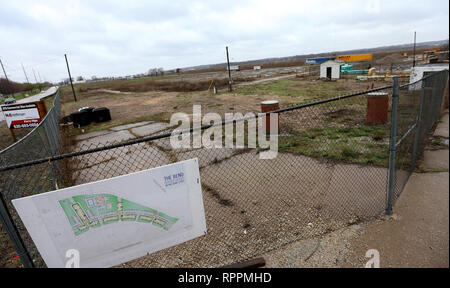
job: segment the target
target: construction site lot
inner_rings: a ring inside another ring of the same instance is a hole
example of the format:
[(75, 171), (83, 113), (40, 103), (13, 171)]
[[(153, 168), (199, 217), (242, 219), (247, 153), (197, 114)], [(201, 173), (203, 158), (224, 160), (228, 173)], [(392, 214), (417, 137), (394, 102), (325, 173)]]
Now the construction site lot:
[[(62, 87), (62, 113), (67, 115), (83, 107), (107, 107), (110, 111), (112, 120), (101, 123), (95, 123), (71, 130), (75, 140), (83, 140), (74, 146), (76, 150), (88, 149), (91, 141), (84, 140), (92, 136), (109, 135), (98, 138), (97, 142), (117, 142), (147, 136), (156, 131), (152, 127), (147, 134), (144, 128), (133, 128), (133, 123), (153, 121), (167, 130), (172, 114), (183, 112), (189, 115), (192, 122), (193, 105), (201, 105), (202, 115), (212, 112), (217, 113), (224, 119), (225, 113), (260, 113), (261, 102), (267, 100), (278, 100), (281, 108), (289, 107), (341, 96), (351, 93), (393, 84), (390, 79), (382, 77), (370, 82), (357, 81), (354, 75), (331, 81), (320, 79), (311, 66), (296, 66), (256, 70), (233, 71), (231, 76), (234, 80), (232, 92), (228, 91), (228, 72), (223, 71), (169, 75), (128, 80), (119, 80), (79, 84), (75, 86), (77, 101), (74, 101), (70, 86)], [(386, 147), (389, 133), (387, 125), (374, 125), (365, 121), (367, 103), (366, 95), (325, 105), (315, 106), (293, 112), (280, 114), (281, 129), (284, 133), (280, 135), (280, 151), (315, 157), (323, 157), (359, 163), (374, 164), (386, 166), (387, 158), (384, 149)], [(219, 92), (213, 93), (211, 87), (211, 83), (216, 83)], [(410, 77), (401, 77), (400, 81), (405, 84)], [(117, 132), (124, 126), (126, 131), (113, 134), (108, 132)], [(320, 148), (325, 142), (329, 148)]]
[[(151, 77), (129, 80), (118, 80), (78, 84), (74, 86), (77, 99), (75, 103), (70, 86), (61, 87), (62, 97), (61, 101), (63, 112), (67, 115), (87, 106), (96, 107), (106, 107), (110, 109), (112, 120), (104, 123), (94, 123), (82, 129), (87, 132), (125, 124), (147, 120), (154, 120), (168, 122), (172, 114), (178, 112), (192, 113), (193, 104), (202, 106), (202, 113), (215, 112), (222, 116), (226, 113), (241, 112), (260, 112), (260, 102), (266, 100), (277, 100), (282, 108), (346, 94), (352, 92), (366, 90), (373, 82), (364, 82), (358, 83), (355, 76), (351, 76), (335, 81), (318, 80), (318, 75), (308, 76), (308, 66), (293, 67), (265, 69), (260, 71), (246, 70), (232, 73), (233, 82), (233, 92), (228, 92), (228, 75), (227, 71), (203, 73), (171, 75)], [(375, 87), (392, 84), (390, 80), (386, 81), (382, 78), (373, 83)], [(218, 91), (217, 95), (212, 93), (212, 81), (217, 84)]]
[[(192, 241), (141, 258), (122, 265), (126, 267), (214, 267), (243, 260), (300, 239), (316, 237), (346, 226), (375, 217), (383, 212), (386, 192), (389, 134), (389, 125), (366, 123), (367, 96), (363, 95), (280, 114), (279, 154), (272, 160), (260, 160), (261, 149), (209, 149), (205, 148), (173, 149), (168, 138), (145, 142), (69, 158), (61, 167), (69, 167), (64, 172), (68, 186), (96, 181), (193, 158), (199, 159), (208, 234)], [(355, 92), (392, 84), (391, 79), (382, 77), (373, 82), (357, 82), (355, 74), (333, 81), (319, 79), (317, 66), (294, 66), (232, 72), (233, 91), (228, 92), (228, 72), (223, 70), (198, 73), (184, 73), (128, 80), (117, 80), (78, 84), (74, 85), (77, 101), (74, 101), (71, 86), (61, 87), (62, 116), (68, 115), (83, 107), (108, 107), (113, 120), (77, 128), (67, 125), (62, 134), (65, 152), (81, 151), (148, 136), (170, 132), (174, 128), (168, 124), (173, 113), (184, 112), (192, 117), (193, 105), (201, 105), (202, 115), (213, 111), (223, 117), (225, 113), (260, 113), (262, 100), (277, 100), (282, 108), (340, 96)], [(17, 267), (20, 263), (13, 256), (10, 243), (3, 245), (8, 267)], [(402, 77), (401, 83), (409, 82), (409, 77)], [(214, 84), (219, 91), (215, 94), (211, 91)]]
[[(338, 228), (376, 217), (384, 211), (389, 151), (389, 125), (366, 123), (367, 95), (363, 95), (280, 114), (279, 153), (273, 160), (260, 160), (261, 149), (223, 148), (219, 149), (197, 148), (172, 149), (168, 138), (134, 144), (71, 158), (71, 186), (100, 180), (193, 158), (198, 158), (200, 167), (208, 234), (192, 241), (141, 258), (123, 265), (127, 267), (210, 267), (242, 260), (276, 248), (295, 240), (323, 235)], [(358, 82), (354, 76), (332, 81), (321, 80), (316, 76), (307, 76), (306, 67), (272, 69), (279, 72), (266, 77), (255, 77), (254, 74), (266, 72), (242, 71), (233, 75), (234, 83), (232, 92), (228, 92), (226, 71), (200, 74), (163, 76), (140, 79), (92, 83), (75, 86), (78, 102), (74, 101), (70, 87), (62, 87), (62, 110), (66, 115), (82, 107), (109, 107), (112, 121), (70, 129), (73, 142), (69, 151), (78, 151), (169, 132), (176, 127), (169, 126), (171, 114), (182, 111), (192, 116), (193, 104), (201, 105), (202, 113), (216, 112), (222, 116), (226, 113), (260, 113), (260, 102), (266, 100), (277, 100), (282, 108), (340, 96), (372, 87), (372, 82)], [(216, 95), (207, 90), (212, 79), (223, 84)], [(392, 84), (389, 78), (373, 82), (375, 88)], [(289, 69), (287, 74), (279, 74)]]

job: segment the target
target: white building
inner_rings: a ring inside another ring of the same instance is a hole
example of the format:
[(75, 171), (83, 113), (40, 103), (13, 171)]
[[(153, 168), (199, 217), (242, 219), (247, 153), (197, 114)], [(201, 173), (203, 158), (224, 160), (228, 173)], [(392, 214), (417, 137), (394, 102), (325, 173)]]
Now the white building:
[[(230, 71), (240, 71), (240, 66), (238, 65), (234, 65), (230, 66)], [(227, 70), (228, 72), (228, 68), (227, 66)]]
[(337, 79), (341, 78), (340, 77), (341, 68), (340, 68), (344, 63), (343, 61), (329, 60), (320, 64), (320, 78)]
[[(425, 76), (429, 75), (429, 74), (444, 70), (449, 70), (449, 64), (447, 63), (437, 63), (433, 64), (424, 64), (413, 67), (410, 74), (410, 84), (420, 80), (421, 79)], [(409, 90), (417, 90), (421, 89), (421, 84), (419, 81), (417, 84), (409, 86)]]

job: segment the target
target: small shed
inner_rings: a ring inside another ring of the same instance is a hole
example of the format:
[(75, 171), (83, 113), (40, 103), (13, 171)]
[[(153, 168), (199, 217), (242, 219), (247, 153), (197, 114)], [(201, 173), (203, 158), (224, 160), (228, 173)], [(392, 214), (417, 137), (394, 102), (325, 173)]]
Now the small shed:
[(320, 78), (337, 79), (341, 78), (340, 77), (341, 71), (341, 66), (345, 63), (342, 61), (333, 60), (329, 60), (324, 62), (320, 65)]
[[(240, 66), (238, 65), (232, 65), (229, 67), (230, 71), (240, 71)], [(228, 71), (228, 66), (227, 69)]]

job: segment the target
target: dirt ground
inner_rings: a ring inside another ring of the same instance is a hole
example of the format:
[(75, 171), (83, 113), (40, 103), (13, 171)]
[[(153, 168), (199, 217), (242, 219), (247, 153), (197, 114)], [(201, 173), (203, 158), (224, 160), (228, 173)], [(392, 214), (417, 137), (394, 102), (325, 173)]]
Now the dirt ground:
[[(63, 112), (67, 115), (84, 106), (103, 107), (110, 108), (112, 121), (100, 124), (93, 124), (83, 129), (87, 131), (97, 130), (117, 125), (148, 120), (168, 121), (173, 113), (180, 112), (192, 114), (192, 104), (202, 104), (202, 113), (215, 112), (221, 114), (229, 112), (260, 112), (260, 102), (266, 100), (278, 100), (281, 107), (291, 106), (310, 100), (327, 98), (346, 94), (350, 92), (365, 90), (372, 85), (371, 81), (358, 83), (355, 75), (346, 75), (341, 79), (327, 84), (322, 81), (318, 81), (318, 66), (300, 66), (265, 68), (263, 64), (263, 69), (259, 70), (251, 69), (231, 72), (234, 91), (229, 93), (226, 86), (218, 87), (219, 94), (211, 94), (206, 86), (197, 91), (180, 90), (180, 83), (202, 83), (214, 80), (222, 82), (228, 78), (228, 73), (224, 70), (186, 72), (182, 73), (127, 80), (116, 80), (76, 84), (75, 88), (78, 101), (74, 102), (70, 87), (62, 87), (62, 94)], [(393, 52), (380, 52), (374, 53), (374, 62), (375, 66), (391, 65), (392, 61), (402, 64), (403, 70), (395, 72), (407, 74), (412, 60), (404, 59), (400, 51)], [(175, 92), (167, 91), (151, 91), (151, 83), (156, 84), (160, 82), (173, 83)], [(382, 79), (373, 83), (375, 87), (392, 84)], [(142, 91), (144, 85), (148, 86), (148, 92), (141, 92), (137, 93), (132, 91)], [(409, 81), (406, 77), (400, 81)], [(212, 86), (209, 86), (211, 92)]]
[[(13, 137), (10, 130), (6, 125), (6, 122), (2, 121), (1, 123), (0, 121), (0, 151), (14, 143)], [(33, 130), (32, 128), (28, 128), (24, 129), (16, 129), (14, 132), (18, 140), (19, 139), (20, 139)]]
[[(273, 79), (266, 79), (264, 83), (256, 82), (255, 84), (249, 82), (235, 89), (232, 93), (222, 89), (217, 95), (206, 91), (184, 92), (168, 92), (156, 91), (135, 93), (114, 91), (103, 88), (89, 90), (77, 93), (78, 102), (71, 101), (71, 91), (63, 88), (63, 111), (67, 115), (82, 107), (88, 106), (93, 107), (109, 107), (111, 114), (112, 120), (104, 123), (94, 124), (84, 128), (85, 131), (102, 129), (117, 125), (148, 120), (152, 120), (168, 122), (172, 114), (178, 112), (184, 112), (191, 115), (193, 104), (202, 105), (202, 114), (213, 112), (219, 113), (223, 117), (224, 113), (249, 112), (260, 112), (260, 102), (267, 100), (278, 100), (281, 107), (291, 106), (305, 101), (332, 96), (344, 95), (353, 91), (364, 90), (366, 84), (360, 85), (353, 79), (342, 79), (332, 82), (317, 81), (313, 78), (296, 78), (290, 79), (281, 79), (277, 77)], [(375, 87), (386, 85), (385, 81), (375, 82)], [(284, 88), (287, 84), (288, 89)]]
[[(257, 148), (249, 151), (234, 149), (172, 149), (167, 139), (98, 152), (76, 158), (77, 168), (74, 174), (77, 184), (118, 176), (187, 159), (198, 158), (201, 173), (208, 232), (206, 236), (189, 242), (122, 265), (124, 267), (214, 267), (220, 264), (232, 263), (257, 254), (261, 250), (270, 250), (299, 238), (316, 235), (322, 235), (353, 223), (359, 219), (369, 219), (375, 217), (383, 208), (387, 172), (386, 168), (329, 162), (304, 156), (281, 152), (274, 160), (260, 160)], [(125, 139), (148, 134), (137, 134), (146, 130), (151, 135), (160, 131), (166, 127), (162, 123), (146, 121), (139, 123), (118, 126), (105, 130), (76, 135), (77, 145), (96, 145), (105, 141)]]
[(14, 249), (14, 248), (9, 240), (8, 235), (0, 225), (0, 268), (16, 268), (21, 266), (21, 264), (20, 259), (17, 259), (17, 254)]

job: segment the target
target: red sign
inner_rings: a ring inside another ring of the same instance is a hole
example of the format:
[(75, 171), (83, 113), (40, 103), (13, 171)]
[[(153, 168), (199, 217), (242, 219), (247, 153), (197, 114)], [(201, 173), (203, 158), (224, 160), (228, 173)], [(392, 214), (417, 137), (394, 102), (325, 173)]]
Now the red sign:
[(38, 126), (41, 121), (41, 119), (25, 119), (21, 120), (13, 120), (11, 123), (11, 127), (12, 129), (29, 128), (33, 128)]
[(3, 111), (8, 128), (13, 129), (29, 128), (33, 128), (38, 126), (41, 120), (37, 103), (23, 103), (25, 104), (6, 105), (1, 107), (2, 112)]

